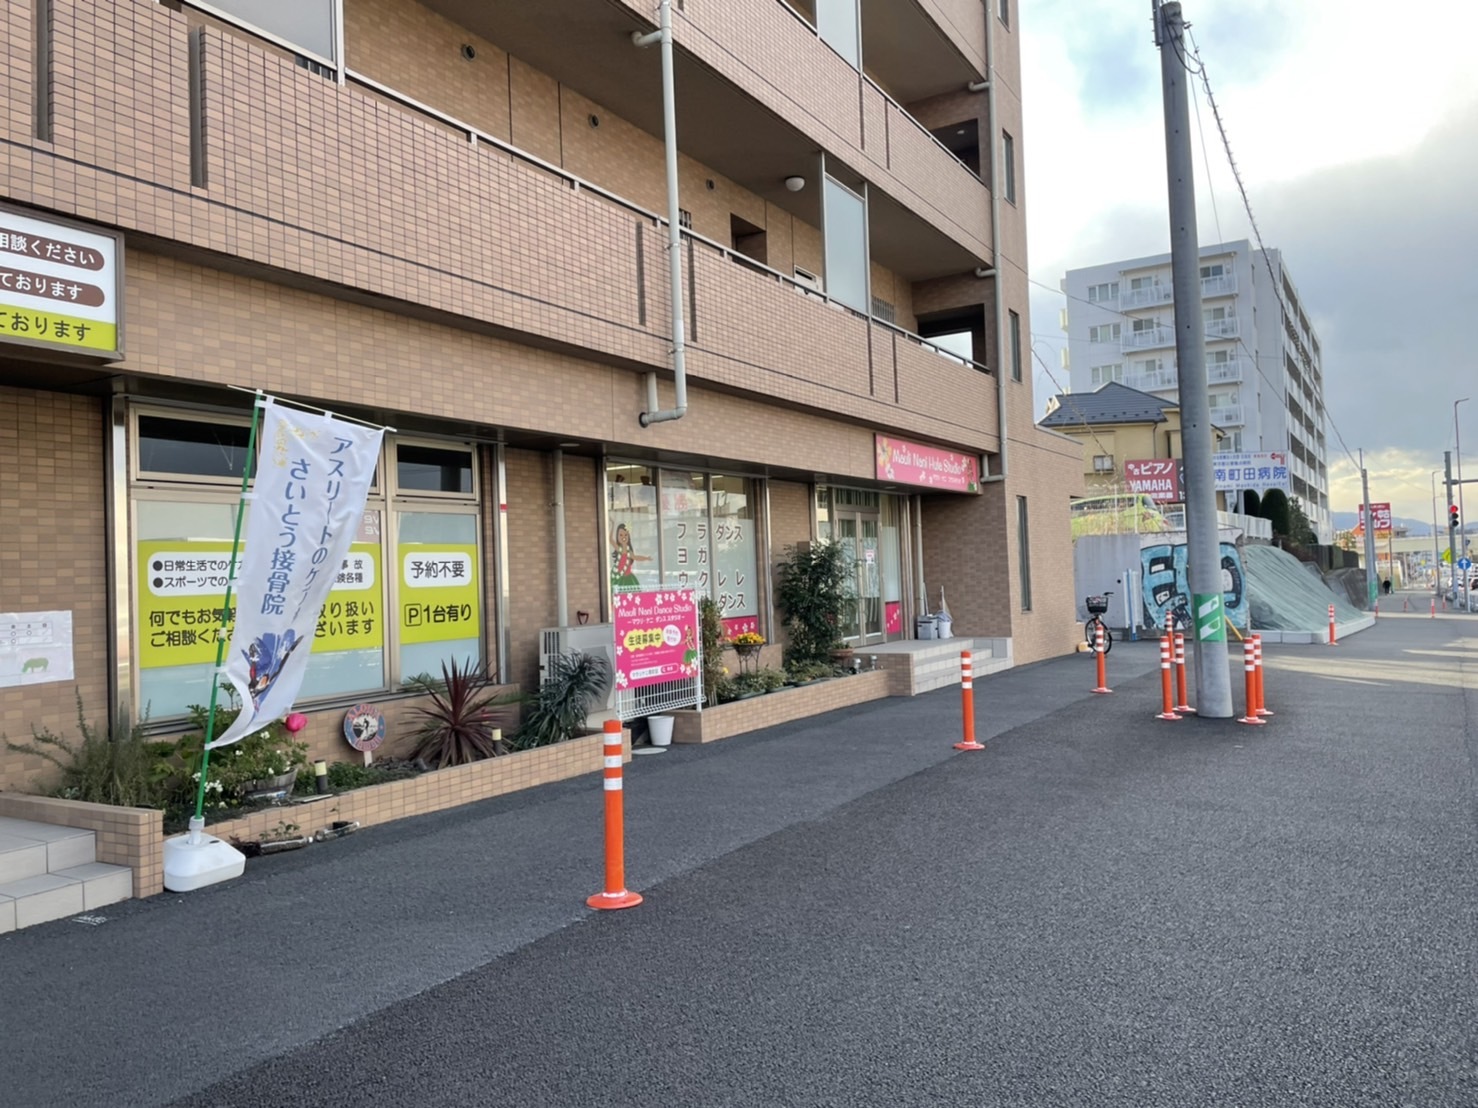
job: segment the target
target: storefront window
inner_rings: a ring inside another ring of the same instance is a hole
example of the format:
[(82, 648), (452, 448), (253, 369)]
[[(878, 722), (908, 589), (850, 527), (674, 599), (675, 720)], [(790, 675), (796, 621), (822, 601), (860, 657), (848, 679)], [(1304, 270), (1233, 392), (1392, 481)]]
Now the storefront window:
[[(466, 446), (436, 446), (387, 440), (387, 457), (394, 459), (395, 488), (388, 493), (376, 481), (354, 540), (321, 613), (299, 701), (380, 693), (420, 674), (440, 675), (442, 661), (478, 661), (482, 653), (481, 564), (473, 448)], [(152, 721), (186, 716), (190, 705), (208, 703), (238, 499), (237, 494), (249, 425), (237, 416), (197, 418), (140, 412), (135, 423), (136, 460), (132, 485), (135, 548), (134, 605), (139, 703)], [(251, 539), (243, 527), (242, 549)]]
[(608, 522), (611, 530), (611, 581), (613, 590), (669, 588), (693, 590), (699, 596), (709, 596), (718, 604), (729, 634), (759, 629), (759, 571), (754, 482), (744, 478), (673, 470), (653, 471), (645, 466), (612, 462), (607, 469)]

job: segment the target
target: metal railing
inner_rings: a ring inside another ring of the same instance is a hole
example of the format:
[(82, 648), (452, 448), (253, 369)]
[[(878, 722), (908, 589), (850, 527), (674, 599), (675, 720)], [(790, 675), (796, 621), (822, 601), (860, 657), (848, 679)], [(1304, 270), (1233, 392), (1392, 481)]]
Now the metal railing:
[(1163, 370), (1126, 374), (1123, 381), (1126, 386), (1147, 392), (1178, 389), (1178, 373), (1175, 369)]
[(1127, 351), (1174, 345), (1174, 329), (1162, 326), (1136, 331), (1121, 332), (1121, 350)]
[(1131, 288), (1121, 288), (1119, 299), (1120, 309), (1126, 309), (1163, 305), (1173, 301), (1173, 287), (1168, 285), (1156, 285), (1151, 287)]
[(1207, 363), (1207, 371), (1208, 381), (1212, 383), (1219, 383), (1240, 382), (1244, 376), (1243, 360), (1239, 358), (1234, 358), (1224, 362)]
[(1237, 426), (1244, 424), (1244, 411), (1242, 405), (1226, 405), (1210, 408), (1210, 417), (1212, 424), (1218, 427)]
[(1237, 292), (1238, 284), (1235, 274), (1223, 274), (1201, 278), (1201, 293), (1203, 298), (1229, 295)]
[(1221, 339), (1238, 337), (1240, 330), (1240, 320), (1234, 316), (1228, 318), (1208, 320), (1205, 323), (1205, 334), (1208, 339)]

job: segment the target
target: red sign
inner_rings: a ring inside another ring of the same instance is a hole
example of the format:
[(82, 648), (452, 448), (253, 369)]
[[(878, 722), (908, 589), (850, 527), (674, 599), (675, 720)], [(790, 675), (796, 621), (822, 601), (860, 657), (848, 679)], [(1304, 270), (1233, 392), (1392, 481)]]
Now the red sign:
[[(1389, 503), (1372, 503), (1370, 507), (1374, 522), (1376, 535), (1389, 535), (1392, 531), (1392, 522), (1391, 507)], [(1359, 521), (1357, 527), (1357, 533), (1363, 533), (1365, 525), (1365, 505), (1360, 505), (1359, 510)]]
[(1147, 495), (1157, 502), (1176, 503), (1181, 501), (1179, 478), (1179, 461), (1175, 459), (1154, 459), (1150, 460), (1125, 460), (1124, 467), (1126, 480), (1132, 492)]
[(952, 491), (972, 493), (980, 492), (980, 470), (979, 457), (875, 435), (876, 476), (878, 480)]
[(615, 685), (623, 690), (696, 677), (699, 668), (698, 619), (697, 605), (692, 591), (617, 592), (613, 598), (616, 647)]

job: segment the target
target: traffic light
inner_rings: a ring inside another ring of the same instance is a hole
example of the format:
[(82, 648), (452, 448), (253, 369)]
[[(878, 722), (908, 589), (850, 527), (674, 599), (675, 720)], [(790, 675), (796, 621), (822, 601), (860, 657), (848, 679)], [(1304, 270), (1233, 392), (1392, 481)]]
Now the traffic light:
[(1449, 525), (1450, 529), (1456, 530), (1460, 529), (1459, 512), (1458, 505), (1449, 505)]

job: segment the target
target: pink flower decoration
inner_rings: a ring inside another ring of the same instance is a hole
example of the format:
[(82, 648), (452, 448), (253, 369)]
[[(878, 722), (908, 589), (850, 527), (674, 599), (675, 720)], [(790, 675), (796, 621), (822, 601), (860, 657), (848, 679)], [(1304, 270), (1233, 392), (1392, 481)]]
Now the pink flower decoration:
[(308, 720), (305, 714), (295, 712), (286, 716), (284, 720), (284, 725), (287, 731), (291, 733), (296, 733), (302, 730), (307, 724)]

